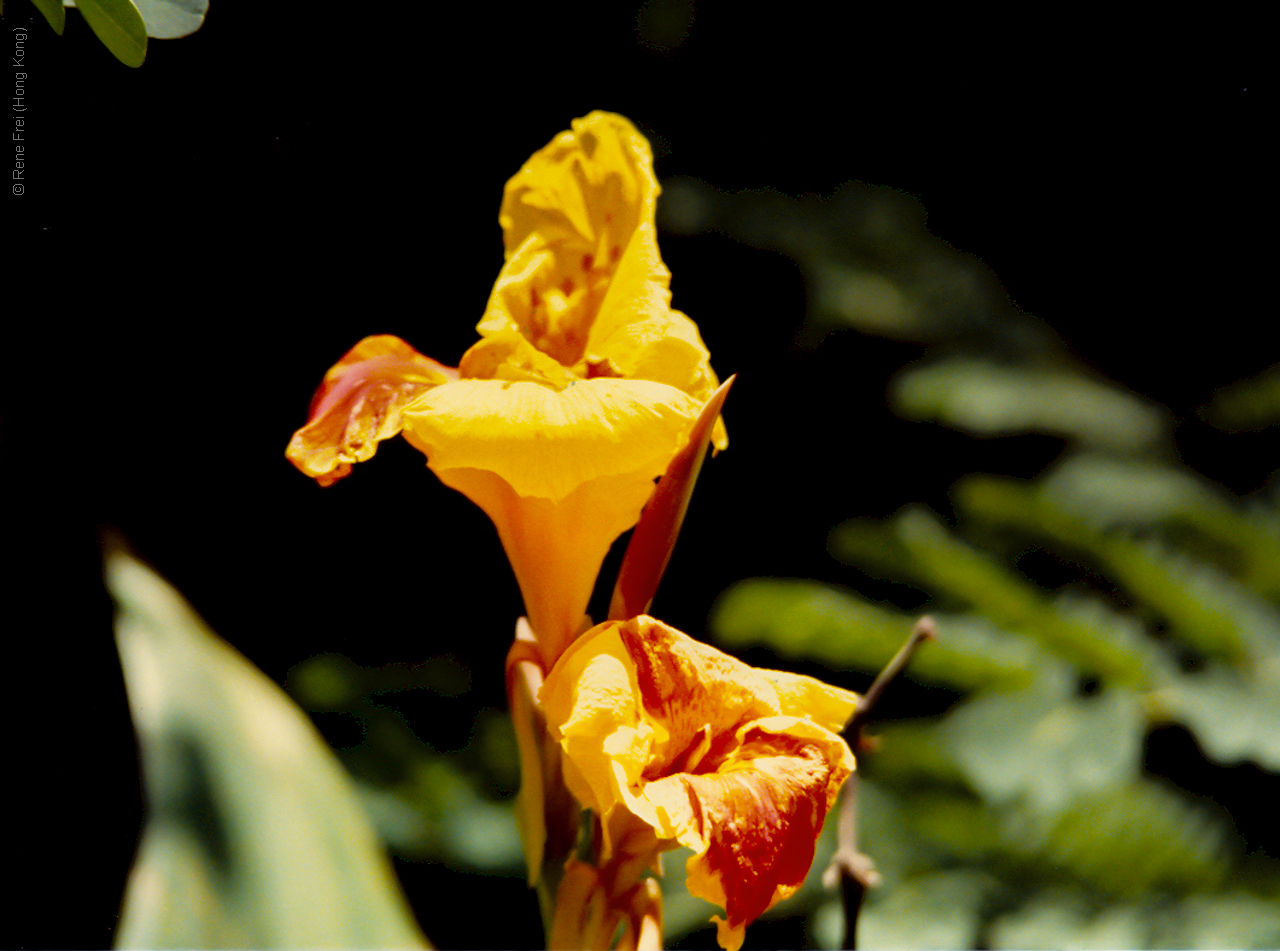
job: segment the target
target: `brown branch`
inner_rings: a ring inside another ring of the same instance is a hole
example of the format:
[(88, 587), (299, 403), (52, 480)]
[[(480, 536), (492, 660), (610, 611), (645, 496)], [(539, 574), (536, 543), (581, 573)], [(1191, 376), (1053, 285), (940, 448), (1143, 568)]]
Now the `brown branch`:
[[(866, 891), (878, 885), (880, 878), (870, 858), (857, 850), (857, 796), (859, 776), (856, 771), (847, 782), (842, 793), (837, 830), (837, 850), (824, 876), (824, 883), (831, 887), (839, 882), (846, 924), (845, 937), (842, 947), (851, 951), (855, 948), (858, 919)], [(923, 641), (936, 639), (936, 629), (932, 619), (926, 615), (918, 620), (909, 638), (879, 674), (861, 699), (844, 733), (851, 747), (860, 754), (866, 747), (862, 735), (862, 730), (888, 687), (900, 676)]]

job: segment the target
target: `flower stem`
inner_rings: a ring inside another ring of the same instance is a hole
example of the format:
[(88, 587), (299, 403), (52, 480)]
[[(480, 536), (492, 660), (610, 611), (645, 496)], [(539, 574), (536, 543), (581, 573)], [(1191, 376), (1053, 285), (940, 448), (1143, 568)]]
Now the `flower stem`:
[[(866, 891), (879, 884), (880, 878), (870, 858), (857, 850), (857, 798), (859, 775), (856, 771), (848, 780), (842, 792), (837, 830), (837, 850), (824, 876), (824, 882), (829, 888), (839, 882), (845, 919), (845, 935), (842, 947), (851, 951), (856, 948), (857, 923)], [(936, 628), (932, 618), (925, 616), (917, 621), (909, 638), (878, 675), (860, 701), (844, 732), (851, 748), (860, 756), (866, 748), (861, 732), (888, 687), (900, 676), (922, 642), (936, 638)]]

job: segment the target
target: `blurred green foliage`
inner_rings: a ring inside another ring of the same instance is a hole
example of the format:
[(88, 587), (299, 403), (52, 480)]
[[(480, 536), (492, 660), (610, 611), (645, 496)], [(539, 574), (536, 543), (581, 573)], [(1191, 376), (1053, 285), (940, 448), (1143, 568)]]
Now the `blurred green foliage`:
[[(340, 750), (376, 823), (395, 853), (417, 861), (439, 862), (463, 870), (515, 877), (525, 876), (522, 846), (511, 803), (519, 782), (518, 752), (506, 711), (486, 707), (475, 715), (465, 696), (470, 686), (468, 672), (449, 654), (413, 663), (364, 668), (339, 655), (322, 655), (300, 663), (291, 673), (285, 687), (312, 715), (346, 721), (345, 731), (329, 720), (332, 735), (352, 735), (354, 741)], [(462, 721), (459, 749), (439, 749), (420, 738), (413, 725), (393, 701), (396, 696), (415, 695), (432, 697), (431, 721), (452, 717)]]
[[(912, 592), (908, 606), (934, 614), (940, 639), (921, 648), (907, 676), (955, 692), (944, 715), (884, 724), (876, 751), (862, 758), (859, 842), (885, 877), (861, 914), (860, 947), (1274, 947), (1280, 940), (1280, 865), (1262, 851), (1247, 855), (1229, 813), (1147, 770), (1145, 754), (1151, 731), (1173, 724), (1190, 731), (1208, 760), (1280, 773), (1280, 511), (1273, 489), (1242, 499), (1180, 463), (1173, 412), (1106, 379), (1073, 356), (1050, 329), (1012, 304), (985, 266), (927, 233), (921, 208), (899, 192), (851, 183), (829, 199), (758, 192), (726, 194), (686, 179), (668, 187), (665, 226), (681, 234), (717, 233), (793, 257), (807, 279), (809, 344), (840, 328), (924, 344), (924, 358), (889, 382), (889, 405), (903, 419), (933, 422), (979, 438), (1025, 434), (1056, 436), (1064, 447), (1055, 465), (1030, 481), (973, 473), (952, 486), (950, 514), (910, 504), (888, 520), (854, 519), (834, 527), (829, 553), (850, 567), (848, 588), (806, 579), (760, 578), (742, 581), (723, 594), (712, 617), (712, 633), (729, 648), (766, 647), (787, 658), (871, 673), (881, 668), (905, 639), (915, 613), (870, 598), (851, 587), (866, 579)], [(1222, 390), (1199, 416), (1227, 432), (1280, 422), (1278, 370)], [(841, 940), (841, 911), (829, 896), (813, 902), (812, 937), (825, 945)]]
[(179, 595), (148, 568), (118, 549), (107, 554), (107, 582), (117, 603), (117, 640), (143, 763), (149, 812), (127, 888), (116, 941), (118, 947), (175, 948), (426, 947), (382, 848), (347, 775), (308, 720), (275, 684), (209, 630)]

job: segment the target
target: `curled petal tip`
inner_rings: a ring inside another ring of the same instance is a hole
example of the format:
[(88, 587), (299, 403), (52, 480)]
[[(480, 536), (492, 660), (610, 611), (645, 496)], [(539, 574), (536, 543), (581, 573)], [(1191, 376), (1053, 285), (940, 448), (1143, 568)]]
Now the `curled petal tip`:
[(285, 455), (301, 471), (325, 487), (349, 475), (353, 464), (374, 456), (378, 443), (401, 432), (403, 408), (427, 389), (456, 378), (457, 371), (421, 354), (396, 336), (384, 335), (363, 338), (328, 371), (312, 401), (307, 424), (294, 434)]

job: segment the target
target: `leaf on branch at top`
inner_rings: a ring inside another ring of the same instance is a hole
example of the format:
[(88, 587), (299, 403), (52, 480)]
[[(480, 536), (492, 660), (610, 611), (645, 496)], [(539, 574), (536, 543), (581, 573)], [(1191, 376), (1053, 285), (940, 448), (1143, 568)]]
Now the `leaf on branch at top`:
[(116, 636), (141, 752), (150, 814), (129, 879), (117, 939), (117, 946), (160, 948), (215, 947), (425, 947), (425, 943), (347, 776), (307, 719), (276, 685), (206, 627), (181, 596), (150, 570), (119, 550), (107, 555), (107, 580), (117, 605)]
[(179, 38), (196, 32), (202, 25), (208, 9), (209, 0), (133, 0), (145, 23), (147, 36), (152, 38), (163, 39)]
[(1072, 455), (1052, 469), (1040, 483), (1045, 495), (1094, 523), (1107, 527), (1117, 524), (1152, 525), (1166, 521), (1179, 514), (1210, 508), (1222, 510), (1231, 508), (1223, 491), (1192, 472), (1155, 461), (1122, 458), (1092, 453)]
[(841, 523), (831, 530), (828, 540), (828, 548), (833, 557), (874, 577), (884, 580), (911, 583), (919, 583), (912, 571), (911, 559), (906, 548), (899, 539), (891, 521), (856, 518)]
[(147, 47), (147, 30), (142, 17), (132, 0), (76, 0), (75, 5), (93, 31), (113, 55), (121, 62), (130, 67), (140, 67), (145, 59)]
[[(62, 0), (32, 0), (33, 3), (46, 19), (57, 35), (63, 35), (65, 26), (65, 9)], [(1, 13), (4, 7), (0, 6)]]

